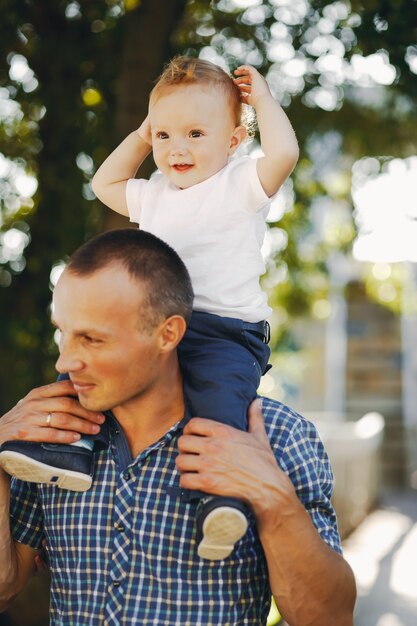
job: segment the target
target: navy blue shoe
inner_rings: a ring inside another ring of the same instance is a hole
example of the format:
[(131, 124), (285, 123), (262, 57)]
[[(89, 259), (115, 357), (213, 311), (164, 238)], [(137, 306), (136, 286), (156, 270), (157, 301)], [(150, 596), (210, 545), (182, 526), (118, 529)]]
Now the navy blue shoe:
[(63, 489), (75, 491), (85, 491), (91, 488), (93, 472), (93, 452), (85, 448), (72, 445), (28, 442), (15, 440), (6, 442), (0, 446), (0, 467), (10, 475), (27, 482), (55, 485)]
[(248, 528), (247, 507), (238, 499), (220, 496), (208, 496), (201, 499), (197, 507), (196, 521), (197, 525), (197, 551), (200, 558), (216, 561), (225, 559), (231, 555), (237, 542), (244, 536)]

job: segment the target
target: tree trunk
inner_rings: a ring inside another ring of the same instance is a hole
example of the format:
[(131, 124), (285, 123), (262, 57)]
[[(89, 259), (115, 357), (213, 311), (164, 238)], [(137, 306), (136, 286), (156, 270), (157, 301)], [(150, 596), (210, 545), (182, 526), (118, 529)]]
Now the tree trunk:
[[(115, 125), (114, 131), (115, 137), (115, 144), (120, 142), (126, 135), (139, 126), (147, 114), (149, 94), (153, 86), (155, 80), (161, 72), (163, 66), (173, 53), (170, 38), (177, 27), (184, 13), (187, 0), (143, 0), (138, 8), (126, 15), (124, 25), (124, 40), (119, 77), (117, 85)], [(128, 219), (109, 210), (105, 218), (105, 225), (106, 229), (125, 227), (129, 225)], [(141, 168), (141, 177), (148, 177), (152, 172), (155, 166), (150, 156)]]

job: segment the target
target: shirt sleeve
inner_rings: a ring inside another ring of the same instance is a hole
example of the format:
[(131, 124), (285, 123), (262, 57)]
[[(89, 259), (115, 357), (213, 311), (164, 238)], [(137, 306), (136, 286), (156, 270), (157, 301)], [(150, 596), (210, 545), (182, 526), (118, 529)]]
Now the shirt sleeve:
[(38, 486), (34, 483), (29, 483), (12, 478), (11, 484), (10, 507), (10, 518), (11, 530), (14, 540), (27, 545), (35, 549), (40, 549), (44, 535), (43, 513), (38, 494)]
[(320, 536), (330, 547), (341, 554), (342, 550), (335, 511), (331, 502), (334, 482), (330, 461), (316, 428), (313, 424), (291, 409), (280, 402), (263, 398), (262, 410), (269, 439), (278, 464), (290, 479), (300, 500), (304, 506)]
[(278, 460), (280, 466), (287, 473), (293, 484), (297, 494), (310, 516), (315, 527), (324, 541), (338, 553), (342, 553), (340, 536), (338, 531), (336, 514), (331, 503), (334, 481), (333, 475), (329, 459), (315, 427), (309, 421), (298, 418), (291, 429), (285, 446), (280, 452)]
[(248, 213), (268, 212), (270, 203), (272, 199), (265, 192), (260, 181), (257, 170), (257, 160), (248, 156), (244, 156), (230, 162), (230, 182), (233, 188), (238, 195), (241, 208)]
[(129, 216), (131, 222), (139, 224), (140, 222), (141, 213), (145, 191), (149, 181), (144, 179), (128, 179), (126, 187), (126, 200)]

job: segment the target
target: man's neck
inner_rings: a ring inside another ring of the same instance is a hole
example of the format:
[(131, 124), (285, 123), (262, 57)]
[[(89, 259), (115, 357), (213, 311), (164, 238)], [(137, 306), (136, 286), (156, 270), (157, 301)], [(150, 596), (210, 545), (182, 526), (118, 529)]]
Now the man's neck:
[(122, 427), (133, 457), (135, 457), (143, 450), (160, 439), (170, 428), (184, 417), (184, 402), (181, 377), (178, 370), (175, 380), (167, 381), (163, 388), (159, 386), (127, 403), (113, 409), (113, 413)]

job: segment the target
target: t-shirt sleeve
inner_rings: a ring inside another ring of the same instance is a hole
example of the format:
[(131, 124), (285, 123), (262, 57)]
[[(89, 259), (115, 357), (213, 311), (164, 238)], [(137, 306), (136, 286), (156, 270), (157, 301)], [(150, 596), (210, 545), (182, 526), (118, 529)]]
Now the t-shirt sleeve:
[(38, 486), (34, 483), (29, 483), (12, 478), (11, 485), (10, 508), (10, 522), (12, 535), (15, 540), (36, 549), (40, 549), (44, 534), (43, 513), (38, 494)]
[(128, 179), (126, 187), (126, 202), (130, 221), (139, 224), (140, 222), (141, 212), (143, 204), (145, 192), (149, 181), (145, 179)]
[(231, 161), (230, 182), (240, 199), (239, 203), (242, 209), (249, 213), (258, 213), (262, 211), (269, 212), (269, 205), (272, 199), (265, 192), (260, 181), (257, 170), (257, 160), (247, 156), (236, 159), (236, 162)]
[(333, 475), (329, 459), (315, 427), (310, 422), (300, 419), (295, 422), (289, 434), (285, 447), (280, 453), (277, 459), (282, 469), (287, 473), (293, 484), (300, 500), (304, 505), (311, 518), (313, 523), (323, 540), (337, 552), (342, 553), (341, 543), (337, 525), (336, 514), (331, 503), (334, 481)]

